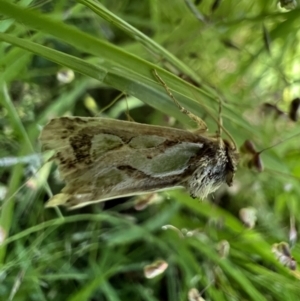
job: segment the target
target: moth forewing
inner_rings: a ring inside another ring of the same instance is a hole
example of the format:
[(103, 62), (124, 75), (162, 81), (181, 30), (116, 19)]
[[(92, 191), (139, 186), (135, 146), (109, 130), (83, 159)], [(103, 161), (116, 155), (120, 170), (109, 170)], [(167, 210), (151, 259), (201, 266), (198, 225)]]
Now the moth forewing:
[(52, 119), (44, 128), (40, 137), (44, 149), (56, 151), (53, 157), (57, 162), (65, 186), (60, 193), (51, 198), (47, 204), (48, 207), (63, 205), (72, 208), (81, 207), (91, 203), (99, 202), (123, 196), (129, 196), (181, 186), (185, 187), (191, 196), (203, 198), (215, 190), (223, 183), (230, 184), (236, 169), (238, 154), (235, 148), (225, 141), (220, 144), (218, 139), (183, 130), (166, 127), (149, 125), (103, 118), (75, 117), (63, 117)]

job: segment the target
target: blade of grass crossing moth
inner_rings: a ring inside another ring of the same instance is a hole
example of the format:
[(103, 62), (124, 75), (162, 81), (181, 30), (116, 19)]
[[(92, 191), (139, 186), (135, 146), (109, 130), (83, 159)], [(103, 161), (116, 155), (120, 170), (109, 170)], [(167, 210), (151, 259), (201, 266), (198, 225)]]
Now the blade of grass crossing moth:
[(198, 75), (190, 68), (178, 59), (175, 56), (160, 45), (145, 35), (137, 29), (129, 24), (125, 21), (120, 18), (104, 7), (101, 3), (90, 0), (75, 0), (78, 2), (88, 7), (97, 14), (109, 22), (112, 23), (133, 38), (141, 42), (147, 48), (151, 51), (157, 52), (158, 54), (162, 55), (162, 57), (168, 61), (181, 71), (185, 73), (194, 79), (194, 80), (199, 81)]

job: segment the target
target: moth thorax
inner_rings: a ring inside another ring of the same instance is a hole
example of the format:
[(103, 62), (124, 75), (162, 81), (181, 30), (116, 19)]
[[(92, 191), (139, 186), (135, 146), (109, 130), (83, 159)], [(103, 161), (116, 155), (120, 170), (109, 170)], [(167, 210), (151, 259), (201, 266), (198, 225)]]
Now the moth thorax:
[(204, 156), (200, 160), (199, 165), (192, 175), (188, 182), (188, 189), (191, 196), (199, 198), (205, 198), (211, 193), (218, 189), (222, 183), (226, 183), (227, 177), (227, 166), (229, 161), (227, 153), (225, 148), (220, 148), (213, 153)]

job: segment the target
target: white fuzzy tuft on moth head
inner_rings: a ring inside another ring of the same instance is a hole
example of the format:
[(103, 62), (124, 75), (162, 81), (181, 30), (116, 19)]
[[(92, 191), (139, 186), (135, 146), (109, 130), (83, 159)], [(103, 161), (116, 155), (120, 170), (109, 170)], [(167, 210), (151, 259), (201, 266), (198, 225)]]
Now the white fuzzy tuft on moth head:
[(228, 142), (224, 141), (222, 147), (218, 148), (214, 153), (212, 152), (202, 158), (199, 163), (199, 167), (196, 169), (187, 183), (187, 188), (190, 194), (194, 198), (205, 198), (211, 193), (215, 192), (224, 182), (229, 186), (231, 186), (236, 169), (236, 167), (238, 160), (238, 154), (235, 148), (232, 148)]

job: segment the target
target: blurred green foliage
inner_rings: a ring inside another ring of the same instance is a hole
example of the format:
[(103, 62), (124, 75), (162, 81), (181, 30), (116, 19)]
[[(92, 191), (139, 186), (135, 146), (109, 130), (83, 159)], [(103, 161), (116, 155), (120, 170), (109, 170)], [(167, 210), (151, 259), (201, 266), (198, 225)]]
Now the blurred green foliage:
[[(295, 237), (300, 219), (299, 193), (300, 163), (299, 135), (260, 154), (266, 168), (261, 174), (249, 169), (243, 156), (233, 188), (222, 187), (209, 201), (192, 200), (184, 191), (177, 190), (160, 193), (160, 202), (155, 202), (143, 210), (135, 210), (136, 198), (124, 198), (72, 211), (45, 209), (44, 204), (51, 194), (59, 192), (62, 186), (54, 165), (41, 163), (48, 159), (41, 153), (38, 137), (41, 128), (50, 118), (64, 115), (97, 116), (126, 119), (128, 111), (133, 119), (139, 122), (192, 129), (194, 124), (178, 110), (152, 73), (155, 68), (184, 107), (204, 119), (213, 136), (218, 127), (211, 115), (217, 118), (218, 98), (223, 100), (223, 124), (240, 146), (249, 138), (259, 151), (299, 133), (299, 122), (291, 120), (288, 114), (292, 100), (300, 96), (300, 36), (299, 9), (296, 1), (277, 1), (189, 0), (140, 1), (96, 0), (16, 1), (0, 0), (0, 128), (0, 194), (1, 204), (0, 227), (0, 300), (94, 300), (150, 300), (198, 300), (187, 295), (195, 287), (205, 300), (300, 300), (299, 270), (291, 271), (292, 261), (300, 260), (300, 246)], [(158, 259), (168, 262), (168, 268), (156, 278), (146, 279), (143, 268)], [(289, 242), (292, 254), (281, 253), (283, 245), (274, 253), (274, 243)], [(245, 221), (245, 213), (256, 211), (257, 221)], [(219, 251), (226, 240), (231, 248), (227, 255)], [(103, 111), (121, 92), (125, 95), (109, 108)], [(75, 79), (68, 78), (70, 68), (75, 71)]]

